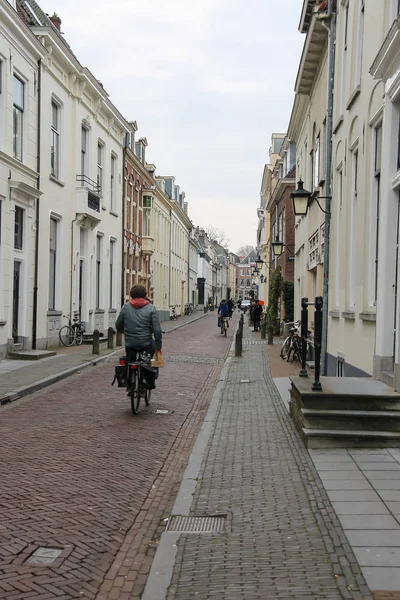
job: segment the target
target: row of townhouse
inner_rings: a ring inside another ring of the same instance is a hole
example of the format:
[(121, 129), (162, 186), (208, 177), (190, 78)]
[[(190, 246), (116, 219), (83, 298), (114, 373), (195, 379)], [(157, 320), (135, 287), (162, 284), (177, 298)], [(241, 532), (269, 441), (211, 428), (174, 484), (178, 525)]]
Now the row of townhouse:
[[(285, 248), (284, 255), (294, 255), (295, 315), (300, 316), (300, 299), (305, 296), (310, 299), (323, 294), (325, 277), (329, 304), (324, 306), (327, 324), (326, 337), (325, 371), (328, 375), (347, 376), (374, 376), (400, 390), (400, 302), (399, 298), (400, 164), (400, 3), (396, 0), (323, 0), (303, 0), (299, 29), (305, 39), (295, 86), (295, 97), (287, 134), (287, 143), (295, 145), (295, 169), (293, 173), (284, 169), (280, 175), (295, 190), (297, 180), (302, 180), (305, 188), (316, 195), (310, 199), (307, 215), (294, 218), (294, 248)], [(271, 235), (276, 235), (289, 245), (279, 223)], [(264, 233), (265, 243), (271, 242)]]
[[(144, 284), (162, 319), (168, 318), (173, 305), (179, 315), (186, 304), (199, 305), (199, 271), (203, 266), (194, 227), (188, 216), (188, 205), (173, 176), (157, 176), (155, 166), (146, 161), (147, 138), (136, 139), (137, 123), (125, 119), (111, 101), (103, 86), (88, 69), (82, 66), (60, 31), (61, 22), (57, 14), (49, 18), (34, 0), (9, 0), (0, 3), (0, 358), (14, 347), (44, 349), (58, 344), (58, 335), (67, 315), (78, 314), (89, 332), (96, 328), (103, 332), (113, 325), (119, 308), (128, 299), (131, 286), (136, 283)], [(211, 257), (212, 269), (205, 280), (219, 297), (228, 290), (228, 253), (214, 248)]]

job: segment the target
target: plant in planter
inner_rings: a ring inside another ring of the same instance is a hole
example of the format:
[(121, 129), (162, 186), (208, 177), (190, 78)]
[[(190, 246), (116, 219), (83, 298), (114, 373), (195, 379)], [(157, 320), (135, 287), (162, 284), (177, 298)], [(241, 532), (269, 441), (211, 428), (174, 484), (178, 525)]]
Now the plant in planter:
[(273, 335), (279, 335), (280, 331), (279, 312), (279, 306), (282, 290), (282, 270), (280, 265), (272, 272), (270, 281), (269, 302), (266, 312), (265, 319), (265, 326), (268, 333), (268, 343), (273, 343)]

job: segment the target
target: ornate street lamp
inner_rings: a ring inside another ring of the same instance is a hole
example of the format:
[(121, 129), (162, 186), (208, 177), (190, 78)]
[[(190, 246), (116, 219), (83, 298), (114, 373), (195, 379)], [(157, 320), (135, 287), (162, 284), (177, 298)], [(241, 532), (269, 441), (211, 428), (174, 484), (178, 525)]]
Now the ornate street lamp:
[(290, 193), (291, 201), (292, 199), (293, 211), (295, 216), (304, 216), (307, 214), (311, 192), (303, 188), (303, 181), (300, 179), (298, 182), (298, 188), (294, 191)]
[(261, 258), (259, 254), (258, 257), (255, 262), (257, 270), (260, 271), (261, 271), (264, 262)]
[(284, 243), (283, 242), (279, 240), (279, 236), (277, 235), (274, 241), (271, 243), (273, 251), (275, 257), (278, 257), (282, 255), (284, 247)]
[(298, 182), (298, 188), (294, 191), (290, 193), (291, 201), (292, 199), (293, 211), (295, 216), (306, 216), (311, 199), (316, 200), (317, 203), (322, 212), (326, 214), (330, 214), (322, 208), (318, 200), (319, 199), (331, 199), (331, 196), (324, 196), (326, 197), (319, 196), (315, 193), (310, 192), (303, 187), (303, 181), (300, 179)]

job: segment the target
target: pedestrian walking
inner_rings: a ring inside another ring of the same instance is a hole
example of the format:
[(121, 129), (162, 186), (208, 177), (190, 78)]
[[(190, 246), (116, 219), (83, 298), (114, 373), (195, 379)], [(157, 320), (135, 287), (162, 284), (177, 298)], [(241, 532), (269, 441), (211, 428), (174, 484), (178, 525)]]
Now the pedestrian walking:
[(254, 328), (253, 331), (256, 332), (260, 329), (260, 324), (262, 312), (263, 311), (262, 306), (257, 302), (259, 301), (255, 301), (252, 311), (252, 319)]

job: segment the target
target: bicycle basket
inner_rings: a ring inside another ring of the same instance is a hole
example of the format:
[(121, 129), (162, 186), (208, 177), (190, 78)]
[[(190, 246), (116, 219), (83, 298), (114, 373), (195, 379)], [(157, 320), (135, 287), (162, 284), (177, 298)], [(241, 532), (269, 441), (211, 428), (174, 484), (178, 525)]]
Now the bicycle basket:
[(151, 390), (155, 388), (155, 382), (157, 374), (157, 368), (152, 367), (145, 365), (140, 365), (141, 373), (144, 385), (146, 389)]
[(115, 367), (115, 373), (114, 378), (111, 385), (114, 385), (116, 380), (117, 381), (118, 387), (127, 387), (127, 366), (125, 365), (119, 365)]

